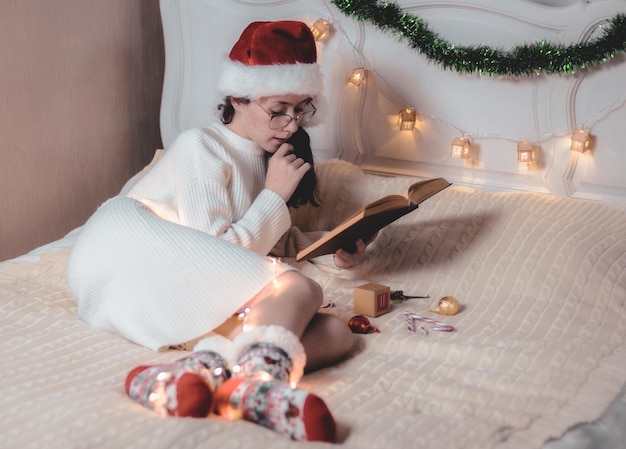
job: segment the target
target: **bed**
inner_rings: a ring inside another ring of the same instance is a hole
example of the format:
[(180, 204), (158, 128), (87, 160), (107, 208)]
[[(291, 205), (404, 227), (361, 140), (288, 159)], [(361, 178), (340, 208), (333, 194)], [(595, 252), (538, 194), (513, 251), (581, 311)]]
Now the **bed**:
[[(180, 131), (213, 120), (215, 66), (249, 21), (295, 18), (320, 27), (319, 56), (326, 77), (325, 102), (318, 108), (327, 120), (310, 131), (322, 188), (323, 211), (302, 206), (293, 213), (293, 221), (305, 231), (328, 230), (364, 204), (388, 193), (403, 193), (413, 180), (443, 175), (454, 185), (423, 203), (415, 211), (382, 230), (360, 267), (342, 271), (322, 262), (290, 262), (322, 285), (326, 298), (321, 312), (335, 314), (348, 322), (353, 316), (353, 289), (367, 283), (378, 283), (411, 295), (431, 296), (392, 303), (390, 312), (368, 319), (380, 332), (357, 335), (357, 344), (349, 357), (337, 365), (306, 375), (299, 384), (324, 398), (338, 421), (340, 447), (366, 449), (397, 448), (626, 448), (626, 191), (624, 139), (626, 61), (620, 53), (574, 73), (535, 73), (531, 76), (478, 72), (463, 73), (442, 66), (410, 46), (365, 5), (379, 2), (333, 2), (325, 0), (160, 0), (167, 60), (161, 110), (161, 128), (165, 150)], [(79, 227), (64, 237), (0, 265), (0, 344), (2, 359), (0, 446), (4, 448), (189, 448), (328, 447), (320, 443), (294, 443), (254, 424), (217, 419), (163, 419), (130, 401), (123, 392), (124, 375), (134, 366), (178, 359), (182, 351), (153, 352), (79, 321), (64, 269)], [(574, 1), (486, 0), (425, 1), (407, 0), (393, 3), (405, 14), (421, 19), (444, 40), (472, 48), (482, 45), (509, 49), (523, 42), (585, 43), (598, 39), (624, 9), (623, 0)], [(457, 297), (461, 311), (448, 317), (431, 311), (443, 296)], [(572, 151), (577, 129), (590, 132), (589, 152)], [(426, 321), (407, 320), (407, 314), (430, 318), (454, 327), (455, 332), (439, 332)], [(366, 76), (360, 86), (351, 76), (356, 72)], [(360, 5), (361, 17), (345, 5)]]

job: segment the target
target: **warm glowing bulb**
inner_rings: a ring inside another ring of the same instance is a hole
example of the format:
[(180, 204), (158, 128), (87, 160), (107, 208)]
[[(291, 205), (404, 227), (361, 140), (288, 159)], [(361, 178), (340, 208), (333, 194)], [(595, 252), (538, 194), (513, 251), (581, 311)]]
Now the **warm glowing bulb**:
[(451, 157), (456, 158), (469, 159), (471, 150), (471, 143), (469, 139), (464, 137), (458, 137), (453, 140), (451, 147)]
[(398, 125), (400, 130), (413, 130), (415, 125), (416, 119), (416, 112), (414, 108), (405, 108), (399, 112), (398, 117)]
[(278, 265), (279, 259), (277, 258), (271, 258), (274, 274), (274, 279), (272, 280), (272, 284), (275, 286), (279, 285), (278, 284), (278, 278), (277, 280), (278, 272)]
[(238, 408), (231, 404), (226, 405), (228, 406), (222, 408), (220, 411), (220, 416), (227, 420), (238, 420), (242, 419), (243, 415), (243, 412)]
[(571, 150), (582, 153), (590, 149), (591, 143), (591, 136), (589, 132), (585, 130), (581, 129), (577, 129), (572, 135)]
[(352, 73), (349, 79), (349, 82), (356, 86), (360, 86), (365, 79), (366, 77), (366, 71), (364, 67), (361, 67), (353, 69)]
[(238, 319), (243, 321), (250, 312), (250, 307), (245, 307), (238, 315)]
[(529, 163), (533, 162), (534, 146), (527, 141), (523, 141), (518, 143), (517, 147), (518, 157), (518, 162), (523, 163)]
[(316, 41), (324, 41), (328, 39), (331, 33), (332, 29), (330, 23), (326, 20), (321, 18), (315, 21), (311, 27), (311, 31)]

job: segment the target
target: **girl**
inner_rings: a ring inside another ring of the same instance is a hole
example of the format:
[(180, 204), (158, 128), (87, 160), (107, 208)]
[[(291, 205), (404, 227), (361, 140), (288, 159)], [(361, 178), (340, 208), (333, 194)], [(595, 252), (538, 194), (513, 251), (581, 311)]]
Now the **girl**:
[[(194, 349), (190, 355), (167, 365), (137, 367), (127, 375), (126, 392), (132, 399), (163, 415), (206, 416), (214, 411), (226, 418), (244, 417), (296, 440), (335, 440), (335, 422), (321, 398), (293, 387), (306, 369), (311, 370), (332, 364), (347, 354), (354, 342), (348, 327), (336, 317), (317, 313), (323, 299), (320, 286), (291, 267), (266, 257), (291, 224), (287, 204), (315, 203), (313, 164), (294, 154), (290, 138), (315, 115), (314, 98), (323, 92), (313, 35), (305, 24), (296, 21), (254, 22), (245, 29), (223, 65), (217, 88), (224, 97), (221, 122), (182, 133), (152, 168), (125, 193), (105, 202), (85, 224), (72, 252), (68, 266), (68, 277), (81, 319), (98, 328), (114, 331), (137, 343), (156, 350), (176, 346)], [(347, 268), (361, 261), (366, 246), (359, 241), (356, 254), (337, 252), (337, 266)]]

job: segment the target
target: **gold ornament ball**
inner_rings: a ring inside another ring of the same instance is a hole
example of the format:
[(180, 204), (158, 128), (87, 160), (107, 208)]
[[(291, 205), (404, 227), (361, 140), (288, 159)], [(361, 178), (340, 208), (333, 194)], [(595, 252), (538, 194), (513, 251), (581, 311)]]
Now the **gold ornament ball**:
[(458, 301), (455, 297), (451, 296), (445, 296), (441, 298), (436, 308), (430, 311), (443, 315), (454, 315), (458, 313), (460, 309), (460, 305)]

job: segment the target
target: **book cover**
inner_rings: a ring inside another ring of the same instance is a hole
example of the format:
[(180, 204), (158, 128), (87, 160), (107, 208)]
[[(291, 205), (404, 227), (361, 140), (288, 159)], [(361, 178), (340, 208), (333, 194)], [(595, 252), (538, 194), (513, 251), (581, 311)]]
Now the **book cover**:
[(443, 178), (434, 178), (416, 182), (409, 187), (407, 196), (396, 194), (383, 197), (364, 206), (357, 212), (337, 226), (326, 235), (299, 252), (296, 257), (297, 261), (305, 260), (334, 252), (341, 248), (349, 252), (356, 252), (355, 242), (359, 239), (367, 242), (381, 229), (407, 214), (418, 208), (419, 204), (452, 184)]

